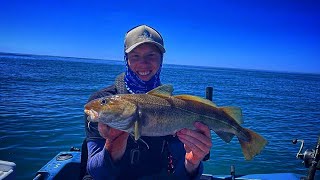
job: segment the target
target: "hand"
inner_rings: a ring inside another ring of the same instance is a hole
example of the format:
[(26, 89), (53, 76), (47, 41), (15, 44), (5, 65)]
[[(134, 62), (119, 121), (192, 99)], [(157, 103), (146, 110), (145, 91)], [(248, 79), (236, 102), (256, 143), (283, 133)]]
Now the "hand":
[(101, 136), (106, 139), (105, 147), (108, 151), (113, 161), (115, 162), (121, 159), (126, 149), (127, 141), (129, 134), (129, 133), (112, 128), (102, 123), (98, 123), (98, 129)]
[(192, 174), (198, 167), (202, 159), (209, 153), (212, 146), (211, 136), (210, 129), (205, 125), (199, 122), (195, 122), (194, 125), (196, 128), (196, 130), (184, 129), (181, 130), (177, 132), (177, 135), (179, 139), (184, 145), (186, 151), (185, 160), (185, 166), (188, 172)]

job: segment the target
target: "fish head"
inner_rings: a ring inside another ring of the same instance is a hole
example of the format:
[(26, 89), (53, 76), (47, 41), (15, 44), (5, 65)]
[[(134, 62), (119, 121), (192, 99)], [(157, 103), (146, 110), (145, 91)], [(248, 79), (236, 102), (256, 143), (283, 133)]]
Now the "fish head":
[(122, 96), (116, 95), (112, 95), (114, 96), (109, 96), (100, 98), (95, 100), (93, 100), (86, 104), (84, 112), (88, 115), (88, 120), (92, 122), (100, 122), (108, 125), (111, 127), (121, 130), (129, 132), (132, 131), (132, 127), (137, 116), (137, 106), (133, 103), (127, 100)]

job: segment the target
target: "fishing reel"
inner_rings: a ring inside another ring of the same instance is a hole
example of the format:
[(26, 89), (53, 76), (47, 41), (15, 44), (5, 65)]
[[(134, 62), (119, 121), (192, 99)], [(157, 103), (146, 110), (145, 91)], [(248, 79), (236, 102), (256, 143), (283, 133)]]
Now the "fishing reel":
[(302, 154), (302, 151), (304, 147), (304, 140), (301, 140), (295, 139), (291, 142), (296, 145), (299, 141), (301, 144), (300, 148), (296, 156), (297, 159), (301, 159), (304, 161), (302, 162), (306, 168), (309, 168), (308, 173), (308, 175), (306, 179), (311, 180), (313, 180), (316, 172), (316, 170), (320, 170), (320, 136), (319, 136), (317, 144), (315, 148), (315, 149), (308, 150), (310, 149), (305, 150)]

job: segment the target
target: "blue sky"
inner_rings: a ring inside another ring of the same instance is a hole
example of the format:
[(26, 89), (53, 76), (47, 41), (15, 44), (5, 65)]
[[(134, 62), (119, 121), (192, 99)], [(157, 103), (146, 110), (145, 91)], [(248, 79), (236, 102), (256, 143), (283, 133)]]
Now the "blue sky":
[(119, 60), (123, 60), (123, 48), (124, 34), (132, 27), (141, 24), (146, 24), (158, 29), (164, 38), (166, 50), (165, 63), (249, 69), (257, 69), (277, 71), (320, 73), (320, 0), (259, 0), (243, 1), (239, 0), (175, 1), (167, 0), (111, 1), (107, 0), (101, 1), (90, 0), (85, 1), (67, 0), (0, 0), (0, 52), (7, 52), (93, 58)]

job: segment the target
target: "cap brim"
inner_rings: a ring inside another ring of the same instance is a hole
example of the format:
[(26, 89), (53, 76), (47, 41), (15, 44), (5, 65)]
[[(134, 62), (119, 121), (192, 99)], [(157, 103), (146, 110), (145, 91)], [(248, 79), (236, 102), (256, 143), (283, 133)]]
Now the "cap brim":
[(165, 53), (165, 49), (164, 48), (161, 44), (154, 41), (141, 41), (143, 42), (139, 42), (131, 46), (127, 49), (126, 48), (125, 53), (129, 53), (130, 52), (135, 48), (140, 45), (146, 43), (150, 43), (155, 45), (159, 48), (162, 53)]

